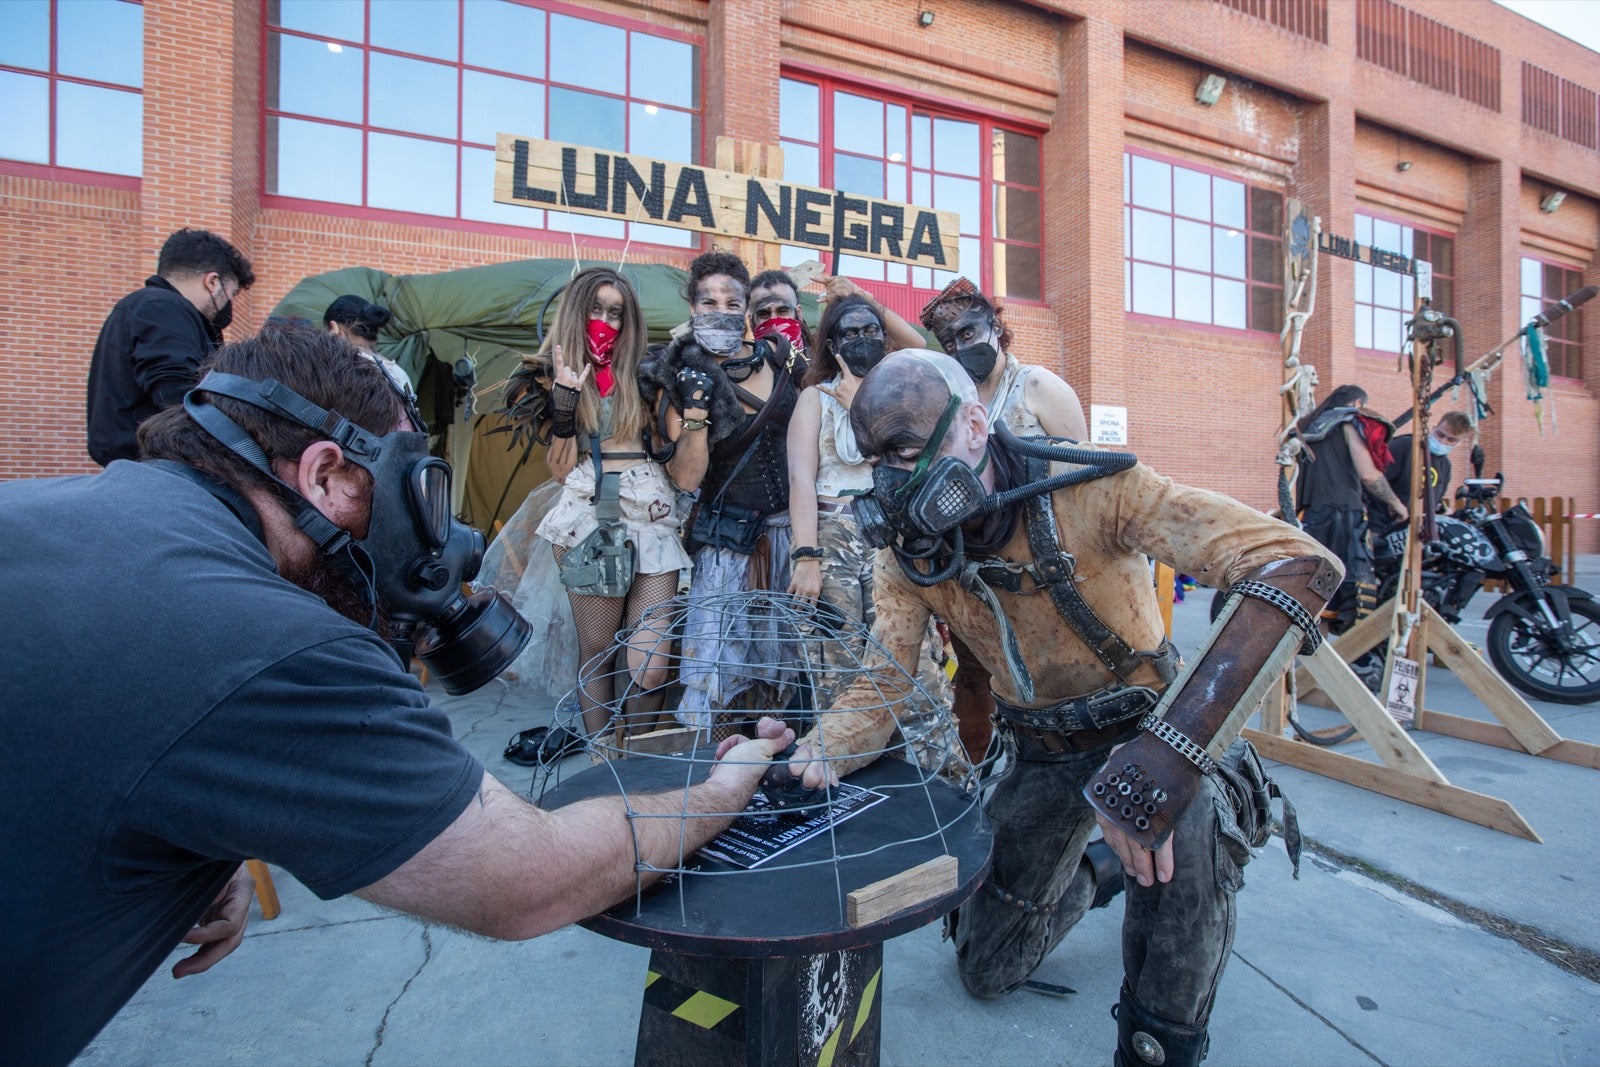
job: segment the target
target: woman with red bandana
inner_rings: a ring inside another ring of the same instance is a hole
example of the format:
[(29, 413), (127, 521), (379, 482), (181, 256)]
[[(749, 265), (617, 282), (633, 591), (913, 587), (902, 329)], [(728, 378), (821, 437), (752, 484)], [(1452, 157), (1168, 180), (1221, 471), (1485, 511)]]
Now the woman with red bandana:
[[(676, 494), (661, 464), (649, 458), (642, 441), (647, 416), (636, 374), (648, 339), (639, 301), (632, 285), (616, 270), (592, 267), (577, 274), (566, 287), (543, 346), (513, 378), (513, 388), (546, 393), (550, 441), (546, 458), (560, 494), (538, 525), (514, 602), (536, 626), (536, 639), (512, 669), (520, 679), (561, 688), (570, 674), (555, 675), (551, 652), (539, 646), (537, 630), (543, 621), (560, 622), (549, 600), (560, 587), (550, 566), (596, 531), (597, 474), (618, 474), (621, 521), (635, 550), (634, 578), (624, 597), (567, 592), (577, 632), (577, 663), (582, 665), (614, 644), (620, 630), (636, 627), (647, 610), (676, 594), (680, 570), (691, 564), (677, 533)], [(577, 694), (587, 734), (605, 729), (615, 700), (634, 730), (652, 728), (669, 668), (665, 656), (640, 646), (625, 649), (626, 662), (598, 671)], [(515, 738), (507, 756), (526, 763), (544, 739), (531, 730)], [(532, 520), (520, 510), (502, 533), (501, 540)], [(517, 409), (508, 389), (508, 409)]]

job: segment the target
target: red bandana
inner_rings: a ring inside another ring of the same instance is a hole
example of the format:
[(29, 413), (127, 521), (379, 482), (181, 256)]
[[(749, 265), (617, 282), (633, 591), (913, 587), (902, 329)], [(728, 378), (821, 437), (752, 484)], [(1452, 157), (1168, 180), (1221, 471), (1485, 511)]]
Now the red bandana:
[(597, 389), (602, 397), (608, 396), (614, 385), (614, 377), (610, 369), (611, 357), (619, 332), (601, 319), (589, 319), (586, 325), (587, 337), (590, 359), (596, 369), (595, 378)]

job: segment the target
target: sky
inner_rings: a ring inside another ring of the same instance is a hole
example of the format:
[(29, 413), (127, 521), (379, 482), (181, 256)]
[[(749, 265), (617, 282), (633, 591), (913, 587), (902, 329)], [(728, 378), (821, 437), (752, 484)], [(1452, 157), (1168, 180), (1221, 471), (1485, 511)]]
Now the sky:
[[(1596, 52), (1600, 52), (1600, 0), (1495, 0), (1500, 4), (1575, 41)], [(1537, 62), (1533, 57), (1527, 57), (1532, 61)]]

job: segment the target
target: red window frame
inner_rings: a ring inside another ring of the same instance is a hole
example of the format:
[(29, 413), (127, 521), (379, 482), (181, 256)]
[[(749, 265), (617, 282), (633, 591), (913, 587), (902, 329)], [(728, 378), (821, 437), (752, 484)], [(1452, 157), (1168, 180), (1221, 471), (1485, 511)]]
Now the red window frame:
[[(916, 268), (906, 268), (906, 282), (855, 278), (858, 284), (910, 321), (915, 321), (921, 307), (958, 274), (975, 280), (985, 294), (1002, 296), (1008, 304), (1043, 306), (1041, 275), (1039, 297), (993, 294), (995, 249), (1002, 245), (1032, 248), (1042, 257), (1046, 238), (1043, 214), (1043, 167), (1041, 158), (1040, 185), (995, 179), (992, 152), (987, 150), (997, 129), (1040, 140), (1045, 130), (1013, 119), (969, 110), (954, 104), (862, 80), (840, 78), (828, 72), (803, 65), (784, 64), (781, 78), (814, 86), (818, 93), (818, 141), (782, 135), (781, 140), (814, 148), (818, 154), (818, 186), (835, 188), (835, 155), (841, 153), (856, 158), (872, 158), (833, 147), (834, 93), (839, 91), (906, 109), (906, 160), (890, 160), (885, 147), (884, 165), (903, 166), (906, 172), (903, 196), (886, 186), (886, 200), (911, 203), (911, 187), (917, 173), (927, 173), (930, 186), (938, 175), (978, 182), (980, 203), (976, 236), (979, 246), (979, 269), (964, 261), (944, 281), (936, 280), (931, 287), (916, 284)], [(977, 124), (979, 172), (976, 176), (933, 170), (931, 157), (925, 166), (913, 158), (913, 121), (921, 115), (930, 120), (930, 151), (935, 136), (931, 122), (944, 119)], [(994, 232), (995, 190), (1004, 186), (1036, 192), (1040, 202), (1040, 234), (1037, 242), (997, 237)], [(833, 253), (809, 248), (806, 253), (833, 269)], [(963, 230), (963, 236), (973, 236), (975, 231)]]
[[(269, 5), (262, 4), (261, 85), (270, 85), (272, 34), (357, 48), (363, 54), (362, 121), (358, 123), (286, 111), (263, 104), (259, 132), (262, 189), (270, 188), (269, 124), (274, 117), (361, 131), (361, 204), (317, 200), (264, 192), (262, 205), (321, 214), (508, 236), (527, 240), (570, 241), (593, 248), (622, 249), (634, 243), (669, 253), (693, 253), (701, 235), (685, 229), (691, 243), (685, 246), (657, 245), (646, 241), (630, 242), (631, 222), (624, 222), (624, 238), (598, 236), (542, 226), (525, 226), (462, 217), (461, 162), (464, 149), (494, 149), (494, 145), (463, 139), (465, 73), (472, 71), (538, 84), (544, 87), (545, 129), (549, 128), (550, 89), (567, 89), (644, 105), (662, 106), (692, 115), (695, 131), (693, 158), (697, 163), (704, 147), (703, 100), (705, 38), (644, 22), (593, 11), (581, 6), (547, 0), (510, 0), (519, 5), (546, 13), (544, 76), (534, 77), (465, 62), (465, 5), (457, 0), (457, 58), (443, 59), (371, 44), (371, 0), (363, 0), (363, 41), (355, 41), (276, 26), (269, 22)], [(631, 70), (632, 35), (636, 32), (689, 44), (695, 48), (696, 105), (691, 108), (555, 81), (549, 77), (550, 13), (628, 30), (627, 49), (619, 61), (624, 70)], [(451, 145), (455, 151), (455, 215), (437, 215), (367, 205), (370, 132)], [(375, 53), (454, 68), (456, 87), (456, 137), (446, 137), (373, 125), (370, 121), (370, 56)], [(624, 130), (631, 121), (624, 107)]]
[[(1545, 354), (1550, 376), (1581, 382), (1584, 376), (1583, 318), (1585, 309), (1579, 306), (1544, 330)], [(1538, 300), (1540, 310), (1546, 305), (1562, 299), (1583, 287), (1583, 268), (1523, 252), (1520, 260), (1536, 263), (1540, 269), (1540, 293), (1530, 293), (1524, 289), (1519, 275), (1519, 293), (1524, 304), (1520, 318), (1524, 323), (1532, 318), (1527, 305), (1529, 300)]]
[[(1428, 261), (1432, 269), (1433, 307), (1447, 315), (1452, 314), (1455, 282), (1456, 234), (1396, 216), (1358, 209), (1352, 217), (1355, 232), (1359, 235), (1359, 216), (1399, 226), (1413, 231), (1412, 251), (1408, 253), (1402, 248), (1385, 248), (1379, 245), (1384, 250)], [(1415, 291), (1413, 287), (1412, 307), (1389, 308), (1372, 300), (1362, 301), (1357, 298), (1352, 299), (1354, 314), (1358, 316), (1366, 309), (1399, 310), (1402, 322), (1415, 314)], [(1432, 256), (1432, 242), (1440, 238), (1450, 241), (1450, 271), (1443, 271)], [(1372, 347), (1360, 347), (1353, 332), (1352, 343), (1357, 353), (1389, 359), (1397, 355), (1396, 351)], [(1430, 243), (1430, 255), (1415, 255), (1415, 234), (1427, 235)], [(1402, 304), (1404, 301), (1404, 283), (1407, 276), (1400, 276), (1402, 280)], [(1368, 268), (1374, 272), (1374, 279), (1381, 268)], [(1372, 335), (1376, 341), (1375, 323)]]
[[(58, 128), (57, 89), (62, 82), (131, 93), (140, 96), (142, 108), (143, 85), (133, 86), (58, 73), (58, 52), (59, 0), (49, 0), (49, 17), (48, 70), (0, 64), (0, 71), (44, 78), (48, 81), (49, 162), (44, 164), (0, 157), (0, 172), (30, 178), (135, 190), (141, 187), (141, 175), (128, 175), (60, 166), (57, 162), (57, 140)], [(144, 7), (144, 0), (123, 0), (139, 7)]]
[[(1135, 258), (1131, 237), (1131, 213), (1134, 209), (1225, 230), (1224, 224), (1179, 213), (1174, 198), (1166, 212), (1133, 203), (1131, 178), (1126, 182), (1122, 206), (1124, 214), (1125, 312), (1129, 320), (1176, 325), (1182, 328), (1230, 335), (1277, 336), (1282, 327), (1284, 290), (1282, 274), (1283, 240), (1282, 226), (1286, 200), (1283, 191), (1247, 181), (1237, 174), (1182, 158), (1140, 148), (1125, 147), (1123, 153), (1129, 169), (1134, 156), (1238, 183), (1245, 188), (1244, 226), (1239, 232), (1244, 238), (1245, 259), (1244, 276), (1240, 278), (1181, 267), (1174, 262), (1160, 263)], [(1176, 309), (1176, 274), (1179, 270), (1245, 285), (1244, 327), (1228, 326), (1133, 311), (1132, 267), (1136, 262), (1161, 267), (1173, 273), (1172, 308)], [(1257, 195), (1276, 197), (1278, 228), (1272, 232), (1254, 229)], [(1256, 327), (1258, 294), (1270, 294), (1273, 325), (1269, 329)], [(1271, 268), (1270, 281), (1257, 279), (1259, 260), (1266, 256)], [(1257, 242), (1271, 242), (1264, 251)]]

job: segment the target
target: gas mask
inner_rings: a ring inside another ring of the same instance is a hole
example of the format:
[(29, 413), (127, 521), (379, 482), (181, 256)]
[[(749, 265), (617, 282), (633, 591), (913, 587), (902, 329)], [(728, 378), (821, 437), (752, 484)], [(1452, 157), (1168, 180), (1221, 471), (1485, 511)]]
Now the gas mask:
[(880, 464), (873, 469), (873, 496), (878, 502), (887, 523), (908, 547), (919, 547), (982, 515), (987, 494), (977, 476), (987, 461), (987, 455), (978, 471), (952, 456), (937, 457), (952, 422), (963, 402), (959, 396), (952, 395), (939, 422), (923, 447), (913, 468), (909, 471)]
[[(451, 467), (429, 453), (425, 433), (397, 431), (377, 436), (316, 405), (275, 380), (260, 380), (212, 371), (184, 399), (185, 410), (205, 430), (277, 483), (296, 524), (359, 590), (366, 590), (375, 608), (380, 601), (388, 612), (392, 630), (389, 640), (404, 664), (415, 654), (437, 677), (448, 694), (470, 693), (500, 674), (527, 645), (533, 631), (502, 594), (487, 589), (467, 597), (461, 587), (477, 575), (485, 547), (483, 534), (457, 521), (451, 513)], [(332, 522), (292, 488), (279, 480), (257, 442), (202, 395), (207, 392), (229, 397), (319, 432), (339, 445), (345, 456), (372, 475), (373, 488), (367, 537), (359, 540)]]

